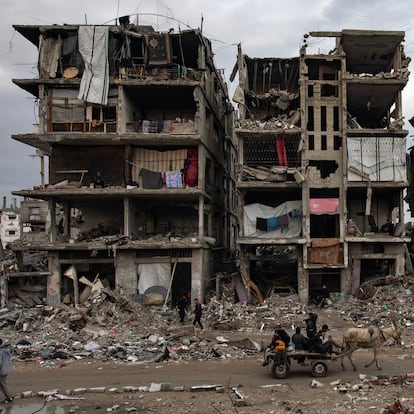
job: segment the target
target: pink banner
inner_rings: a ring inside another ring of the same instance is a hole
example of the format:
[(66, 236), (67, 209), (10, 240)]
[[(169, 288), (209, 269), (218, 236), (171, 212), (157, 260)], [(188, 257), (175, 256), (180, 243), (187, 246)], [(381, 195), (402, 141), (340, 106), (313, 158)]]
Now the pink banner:
[(339, 199), (337, 198), (313, 198), (311, 199), (310, 200), (310, 212), (313, 213), (332, 213), (336, 212), (339, 205)]

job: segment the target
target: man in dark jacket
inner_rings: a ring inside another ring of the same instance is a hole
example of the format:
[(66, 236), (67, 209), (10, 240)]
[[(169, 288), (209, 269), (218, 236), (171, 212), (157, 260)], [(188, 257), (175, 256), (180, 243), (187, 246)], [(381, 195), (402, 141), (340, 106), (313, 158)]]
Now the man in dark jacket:
[(317, 321), (318, 315), (315, 313), (311, 312), (310, 314), (309, 312), (309, 318), (305, 319), (306, 326), (306, 330), (307, 336), (309, 339), (309, 340), (314, 336), (316, 335), (317, 331)]
[(187, 308), (187, 297), (184, 295), (182, 295), (179, 300), (177, 306), (179, 313), (180, 318), (180, 322), (184, 322), (185, 313)]
[(7, 383), (7, 377), (11, 369), (11, 362), (10, 364), (11, 356), (10, 347), (3, 344), (2, 338), (0, 340), (0, 388), (6, 398), (1, 402), (5, 403), (10, 402), (14, 399), (13, 398), (9, 390)]
[(295, 350), (306, 350), (308, 346), (308, 342), (309, 342), (308, 338), (301, 334), (301, 329), (300, 327), (296, 327), (295, 332), (296, 333), (292, 335), (292, 341), (295, 347)]
[(195, 299), (195, 307), (194, 311), (195, 317), (193, 323), (194, 327), (195, 326), (197, 322), (202, 330), (203, 328), (203, 326), (201, 322), (202, 310), (202, 306), (198, 299)]

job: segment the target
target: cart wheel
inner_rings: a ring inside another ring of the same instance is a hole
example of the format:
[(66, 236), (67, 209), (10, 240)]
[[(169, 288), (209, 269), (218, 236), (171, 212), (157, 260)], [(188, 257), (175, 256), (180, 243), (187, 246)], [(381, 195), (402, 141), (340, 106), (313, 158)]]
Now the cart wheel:
[(287, 363), (283, 363), (276, 365), (277, 364), (273, 364), (272, 369), (273, 376), (276, 378), (281, 379), (287, 378), (290, 374), (290, 365)]
[(328, 364), (323, 361), (319, 360), (314, 362), (313, 362), (311, 366), (311, 370), (312, 376), (317, 377), (324, 377), (327, 375), (328, 371)]

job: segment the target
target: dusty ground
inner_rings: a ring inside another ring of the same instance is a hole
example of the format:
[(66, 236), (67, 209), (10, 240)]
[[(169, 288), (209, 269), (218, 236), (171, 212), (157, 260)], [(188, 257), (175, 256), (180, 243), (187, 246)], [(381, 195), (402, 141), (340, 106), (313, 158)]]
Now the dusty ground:
[[(268, 368), (261, 367), (261, 353), (239, 361), (233, 360), (194, 361), (187, 363), (168, 361), (162, 363), (129, 364), (110, 361), (72, 361), (48, 363), (40, 365), (34, 362), (15, 362), (9, 378), (9, 385), (16, 394), (29, 390), (35, 391), (58, 389), (61, 394), (80, 387), (116, 387), (121, 391), (124, 386), (147, 386), (153, 383), (168, 383), (172, 387), (182, 387), (183, 391), (153, 392), (141, 391), (125, 392), (114, 394), (86, 393), (79, 396), (84, 400), (72, 401), (53, 401), (46, 404), (42, 398), (16, 399), (10, 413), (58, 413), (67, 412), (82, 413), (127, 412), (188, 413), (274, 413), (379, 413), (382, 408), (400, 399), (406, 407), (412, 407), (414, 412), (414, 385), (392, 384), (388, 381), (376, 383), (360, 381), (359, 374), (364, 373), (369, 378), (379, 374), (397, 381), (409, 373), (414, 373), (414, 360), (411, 350), (388, 346), (382, 354), (383, 371), (378, 371), (375, 367), (363, 368), (364, 363), (371, 359), (368, 350), (358, 351), (355, 360), (360, 370), (356, 372), (349, 370), (343, 372), (338, 361), (330, 363), (328, 376), (317, 380), (323, 386), (313, 388), (309, 368), (293, 364), (291, 376), (284, 380), (274, 380)], [(191, 391), (191, 386), (222, 385), (221, 391)], [(246, 405), (236, 406), (235, 388), (244, 398)], [(338, 391), (338, 384), (348, 384), (343, 391)]]
[[(57, 389), (59, 394), (65, 395), (77, 388), (106, 387), (106, 393), (83, 393), (79, 395), (82, 400), (46, 402), (44, 398), (36, 397), (15, 400), (13, 404), (1, 407), (0, 413), (14, 414), (39, 413), (44, 414), (126, 412), (150, 413), (155, 412), (160, 414), (169, 413), (262, 413), (267, 414), (290, 413), (302, 414), (315, 413), (382, 413), (382, 409), (399, 399), (407, 410), (394, 412), (414, 412), (414, 378), (404, 382), (407, 374), (414, 373), (414, 330), (408, 322), (403, 328), (404, 347), (384, 346), (380, 359), (384, 369), (379, 372), (374, 365), (366, 369), (363, 364), (371, 360), (371, 353), (366, 350), (359, 351), (354, 359), (359, 369), (356, 373), (349, 369), (343, 373), (338, 361), (330, 363), (328, 376), (318, 380), (318, 386), (311, 387), (313, 379), (308, 368), (293, 363), (291, 376), (284, 380), (275, 380), (268, 369), (261, 366), (262, 352), (252, 351), (237, 359), (230, 353), (223, 358), (196, 360), (179, 359), (156, 363), (129, 363), (114, 359), (51, 360), (40, 363), (33, 361), (15, 361), (8, 381), (12, 392), (18, 395), (25, 391), (37, 392)], [(207, 330), (195, 333), (202, 341), (222, 336), (230, 340), (248, 338), (259, 343), (269, 343), (273, 331), (254, 328), (242, 331), (213, 331), (206, 322)], [(340, 342), (343, 331), (351, 323), (339, 306), (318, 310), (320, 327), (324, 322), (329, 325), (334, 339)], [(153, 383), (168, 383), (173, 390), (166, 392), (149, 392), (141, 389), (130, 392), (109, 393), (108, 388), (117, 388), (120, 392), (125, 386), (146, 387)], [(191, 386), (218, 385), (218, 391), (212, 386), (209, 391), (192, 391)], [(246, 405), (237, 405), (235, 389)], [(277, 317), (265, 323), (270, 327), (278, 321)], [(370, 379), (380, 374), (384, 376), (378, 382)], [(292, 327), (285, 324), (285, 328), (292, 334)], [(359, 374), (365, 374), (367, 379), (362, 381)], [(173, 389), (180, 386), (181, 391)]]

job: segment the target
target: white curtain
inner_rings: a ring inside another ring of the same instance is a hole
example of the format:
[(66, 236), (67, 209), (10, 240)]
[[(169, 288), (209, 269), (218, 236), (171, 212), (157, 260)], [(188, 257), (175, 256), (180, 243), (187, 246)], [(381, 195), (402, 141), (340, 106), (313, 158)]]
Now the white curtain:
[(80, 26), (78, 32), (79, 51), (83, 59), (85, 66), (80, 86), (78, 98), (88, 102), (99, 104), (106, 105), (108, 100), (109, 80), (108, 46), (109, 30), (108, 26)]

